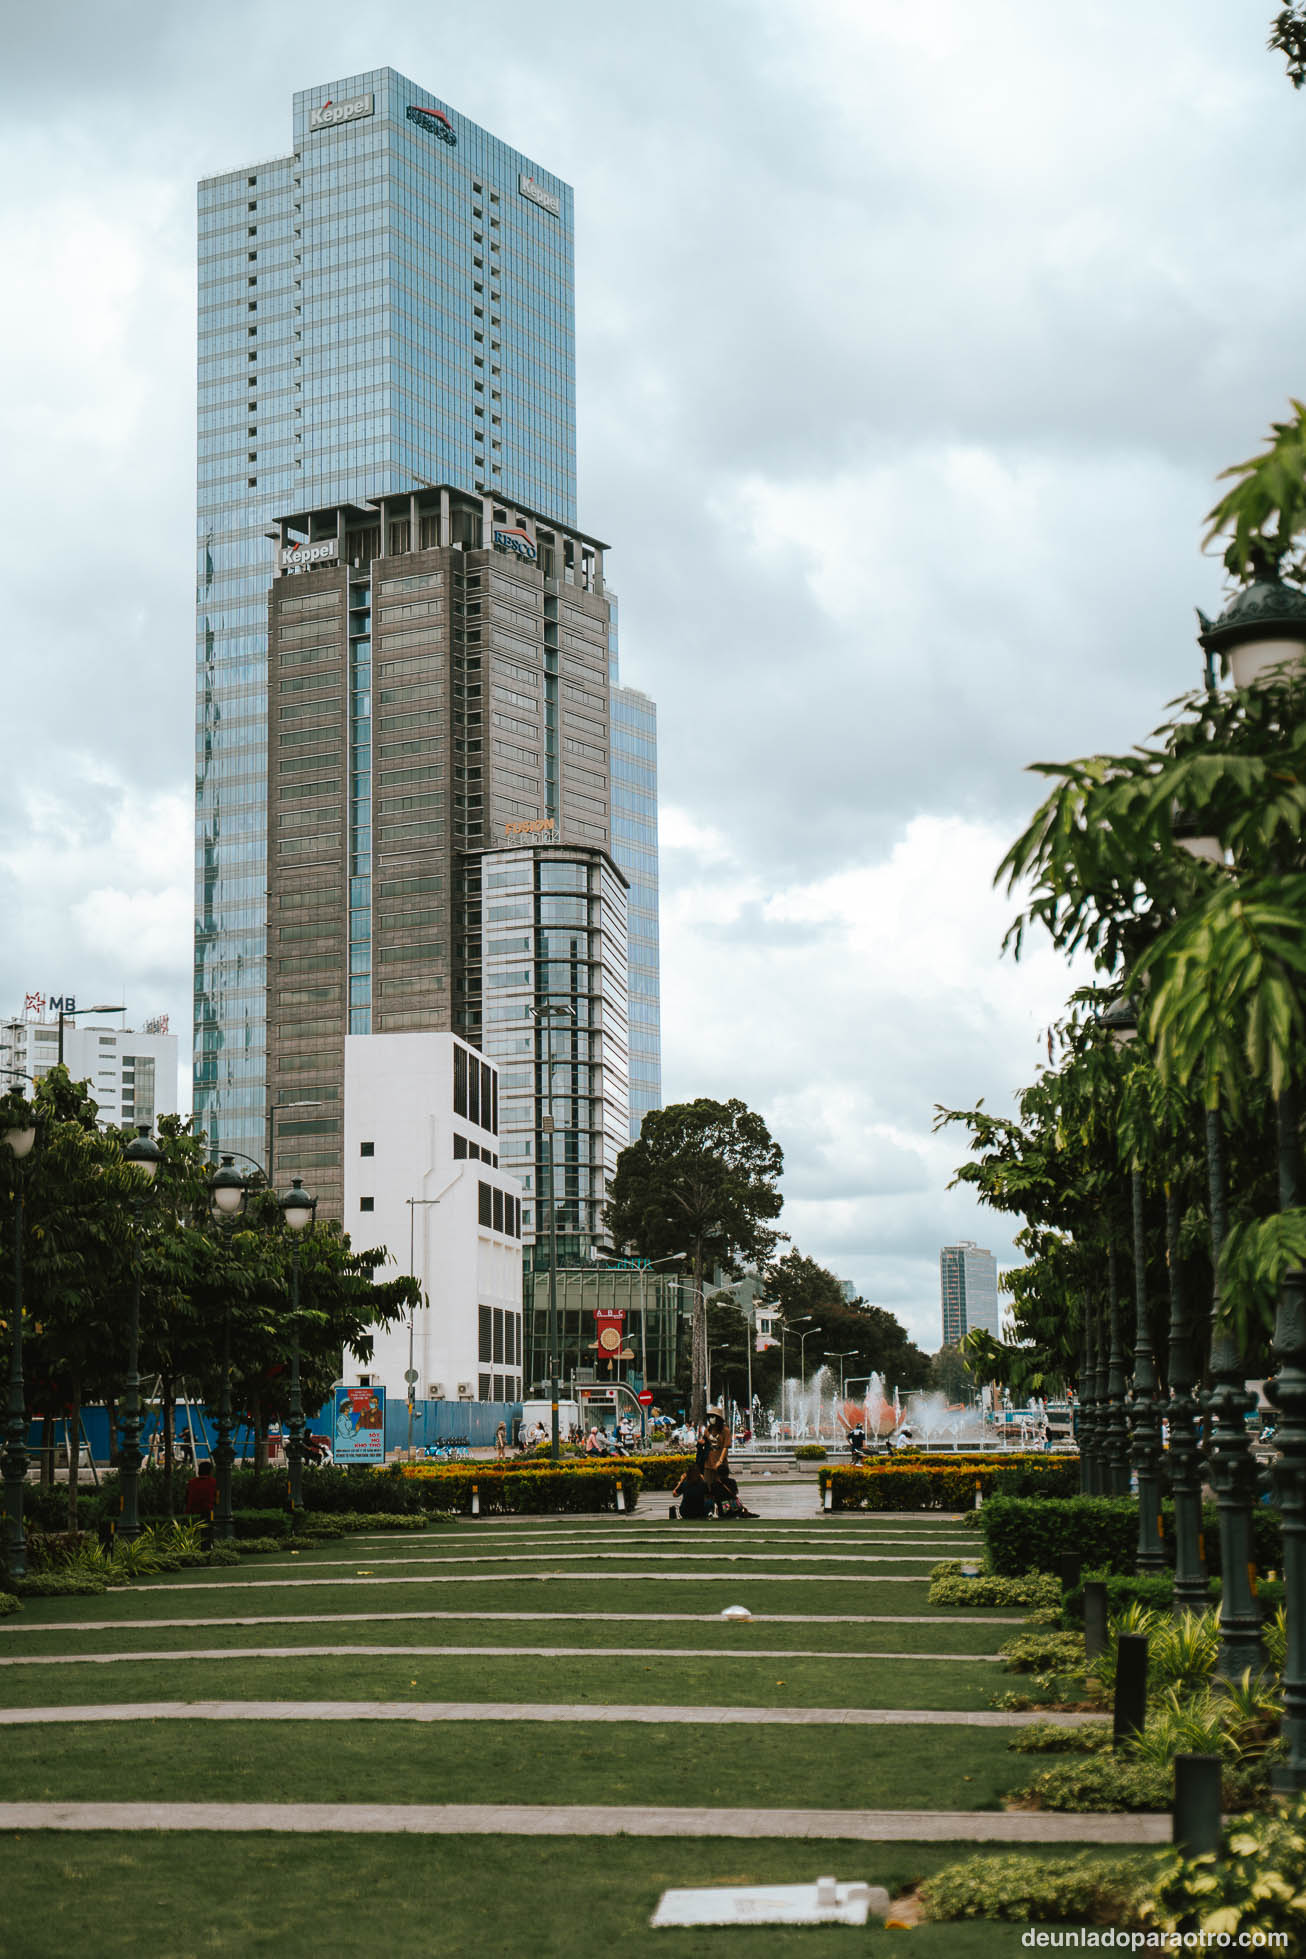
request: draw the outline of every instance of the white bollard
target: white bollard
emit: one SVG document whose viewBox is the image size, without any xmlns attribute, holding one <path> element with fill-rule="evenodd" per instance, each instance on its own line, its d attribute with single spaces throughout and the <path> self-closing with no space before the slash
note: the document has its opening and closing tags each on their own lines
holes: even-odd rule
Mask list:
<svg viewBox="0 0 1306 1959">
<path fill-rule="evenodd" d="M 624 1490 L 619 1478 L 616 1480 L 616 1511 L 624 1513 L 626 1508 L 624 1497 Z"/>
<path fill-rule="evenodd" d="M 824 1494 L 824 1509 L 827 1511 L 832 1511 L 832 1487 L 827 1483 Z"/>
<path fill-rule="evenodd" d="M 471 1514 L 478 1517 L 480 1513 L 479 1485 L 472 1485 L 472 1491 Z"/>
</svg>

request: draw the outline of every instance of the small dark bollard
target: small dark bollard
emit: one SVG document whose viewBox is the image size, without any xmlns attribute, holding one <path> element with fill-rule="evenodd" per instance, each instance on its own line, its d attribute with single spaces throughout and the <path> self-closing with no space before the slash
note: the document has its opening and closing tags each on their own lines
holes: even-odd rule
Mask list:
<svg viewBox="0 0 1306 1959">
<path fill-rule="evenodd" d="M 1086 1581 L 1083 1593 L 1086 1658 L 1090 1661 L 1105 1651 L 1108 1644 L 1108 1632 L 1107 1589 L 1104 1580 Z"/>
<path fill-rule="evenodd" d="M 1081 1554 L 1064 1552 L 1059 1554 L 1058 1561 L 1061 1590 L 1063 1598 L 1071 1593 L 1079 1586 L 1082 1574 L 1083 1560 Z"/>
<path fill-rule="evenodd" d="M 1221 1837 L 1221 1757 L 1209 1754 L 1181 1754 L 1174 1757 L 1175 1780 L 1173 1804 L 1173 1843 L 1176 1850 L 1188 1860 L 1209 1852 L 1219 1853 Z"/>
<path fill-rule="evenodd" d="M 1117 1750 L 1133 1735 L 1141 1732 L 1145 1726 L 1148 1647 L 1146 1636 L 1123 1634 L 1119 1640 L 1114 1706 L 1113 1743 Z"/>
</svg>

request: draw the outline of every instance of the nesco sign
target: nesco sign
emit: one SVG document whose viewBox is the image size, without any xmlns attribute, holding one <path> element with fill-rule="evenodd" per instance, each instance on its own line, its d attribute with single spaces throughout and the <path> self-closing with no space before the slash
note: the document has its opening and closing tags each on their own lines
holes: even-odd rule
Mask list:
<svg viewBox="0 0 1306 1959">
<path fill-rule="evenodd" d="M 283 569 L 303 568 L 336 560 L 338 552 L 338 542 L 335 538 L 291 545 L 281 548 L 279 562 Z"/>
<path fill-rule="evenodd" d="M 514 553 L 532 562 L 536 562 L 538 558 L 537 550 L 527 533 L 520 529 L 497 529 L 493 529 L 493 543 L 496 548 Z"/>
<path fill-rule="evenodd" d="M 404 111 L 407 119 L 452 147 L 457 145 L 456 133 L 448 117 L 441 111 L 411 103 Z"/>
<path fill-rule="evenodd" d="M 310 112 L 308 124 L 310 132 L 333 127 L 346 122 L 371 116 L 374 112 L 374 95 L 370 92 L 340 103 L 330 99 Z"/>
</svg>

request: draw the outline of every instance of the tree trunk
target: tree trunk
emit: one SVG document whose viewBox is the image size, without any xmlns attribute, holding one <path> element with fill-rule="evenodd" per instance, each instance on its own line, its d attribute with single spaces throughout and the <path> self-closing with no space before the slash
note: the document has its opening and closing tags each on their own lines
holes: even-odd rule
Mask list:
<svg viewBox="0 0 1306 1959">
<path fill-rule="evenodd" d="M 74 1369 L 71 1376 L 71 1411 L 65 1430 L 68 1443 L 69 1476 L 68 1491 L 68 1530 L 74 1533 L 78 1528 L 78 1510 L 81 1444 L 81 1393 L 80 1370 Z"/>
<path fill-rule="evenodd" d="M 268 1458 L 266 1427 L 264 1422 L 261 1395 L 256 1393 L 253 1398 L 251 1408 L 251 1420 L 254 1433 L 255 1452 L 254 1457 L 254 1467 L 256 1476 L 266 1470 Z"/>
<path fill-rule="evenodd" d="M 163 1372 L 160 1377 L 160 1412 L 163 1425 L 163 1503 L 165 1515 L 170 1518 L 174 1516 L 173 1478 L 174 1474 L 174 1432 L 175 1386 L 171 1372 Z"/>
<path fill-rule="evenodd" d="M 703 1242 L 701 1237 L 695 1237 L 693 1256 L 693 1296 L 691 1364 L 691 1421 L 697 1425 L 705 1422 L 707 1411 L 706 1383 L 707 1367 L 707 1323 L 703 1276 Z"/>
</svg>

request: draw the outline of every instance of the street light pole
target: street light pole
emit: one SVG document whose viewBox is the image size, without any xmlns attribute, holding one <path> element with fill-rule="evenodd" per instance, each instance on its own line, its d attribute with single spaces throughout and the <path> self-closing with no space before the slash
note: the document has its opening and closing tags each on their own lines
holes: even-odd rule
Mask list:
<svg viewBox="0 0 1306 1959">
<path fill-rule="evenodd" d="M 214 1461 L 217 1473 L 218 1499 L 214 1517 L 215 1535 L 221 1542 L 234 1538 L 234 1516 L 232 1502 L 232 1473 L 235 1454 L 232 1441 L 231 1356 L 231 1313 L 229 1292 L 223 1288 L 221 1371 L 216 1443 Z M 246 1179 L 235 1169 L 232 1155 L 224 1155 L 219 1169 L 209 1181 L 211 1209 L 223 1230 L 228 1246 L 247 1199 Z"/>
<path fill-rule="evenodd" d="M 28 1459 L 26 1446 L 27 1432 L 23 1370 L 23 1245 L 25 1222 L 22 1159 L 28 1155 L 36 1139 L 35 1122 L 3 1131 L 3 1139 L 14 1157 L 14 1283 L 4 1462 L 5 1514 L 4 1562 L 10 1577 L 23 1577 L 26 1572 L 23 1508 Z"/>
<path fill-rule="evenodd" d="M 1160 1532 L 1161 1472 L 1160 1417 L 1146 1288 L 1144 1190 L 1142 1167 L 1134 1164 L 1130 1174 L 1135 1302 L 1134 1360 L 1132 1382 L 1131 1456 L 1138 1480 L 1138 1535 L 1136 1566 L 1140 1573 L 1163 1573 L 1168 1567 Z M 1137 1037 L 1137 1015 L 1127 998 L 1119 997 L 1104 1010 L 1100 1021 L 1118 1049 L 1124 1049 Z"/>
<path fill-rule="evenodd" d="M 57 1042 L 57 1064 L 62 1068 L 64 1061 L 64 1023 L 82 1014 L 107 1014 L 122 1013 L 126 1010 L 122 1006 L 100 1004 L 84 1008 L 58 1009 L 57 1020 L 58 1027 Z"/>
<path fill-rule="evenodd" d="M 576 1020 L 574 1009 L 560 1002 L 547 1002 L 529 1010 L 537 1023 L 543 1018 L 546 1024 L 547 1113 L 541 1120 L 541 1131 L 547 1135 L 549 1232 L 548 1307 L 549 1371 L 551 1415 L 551 1460 L 556 1462 L 560 1456 L 559 1430 L 558 1335 L 557 1304 L 557 1223 L 554 1094 L 553 1016 L 564 1015 Z"/>
<path fill-rule="evenodd" d="M 128 1357 L 119 1461 L 119 1476 L 122 1509 L 119 1533 L 129 1541 L 139 1536 L 139 1474 L 142 1457 L 140 1446 L 141 1420 L 139 1366 L 139 1336 L 142 1287 L 141 1262 L 144 1211 L 148 1193 L 163 1154 L 149 1136 L 149 1125 L 139 1125 L 136 1139 L 124 1150 L 124 1159 L 140 1179 L 133 1203 L 135 1253 L 129 1325 Z"/>
<path fill-rule="evenodd" d="M 408 1370 L 406 1379 L 408 1420 L 407 1451 L 409 1461 L 413 1459 L 414 1449 L 415 1383 L 416 1377 L 414 1351 L 415 1317 L 416 1302 L 410 1304 Z M 415 1207 L 439 1205 L 447 1191 L 448 1186 L 436 1198 L 418 1198 L 410 1197 L 405 1200 L 410 1210 L 410 1249 L 409 1276 L 415 1279 Z M 426 1270 L 427 1248 L 424 1232 L 424 1275 Z"/>
<path fill-rule="evenodd" d="M 287 1449 L 291 1513 L 296 1515 L 303 1506 L 302 1481 L 304 1415 L 301 1396 L 299 1307 L 300 1303 L 300 1237 L 315 1216 L 317 1198 L 305 1190 L 301 1179 L 293 1177 L 291 1190 L 280 1199 L 283 1216 L 292 1234 L 292 1340 Z"/>
</svg>

